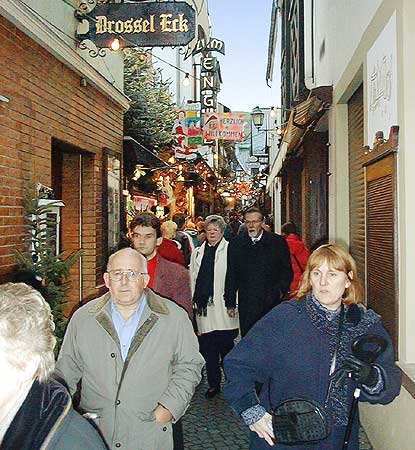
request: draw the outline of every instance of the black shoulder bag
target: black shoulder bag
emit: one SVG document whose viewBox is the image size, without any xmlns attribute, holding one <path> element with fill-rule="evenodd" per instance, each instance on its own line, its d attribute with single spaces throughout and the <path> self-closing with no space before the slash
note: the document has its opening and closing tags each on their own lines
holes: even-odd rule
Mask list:
<svg viewBox="0 0 415 450">
<path fill-rule="evenodd" d="M 326 439 L 330 433 L 329 419 L 327 413 L 327 407 L 330 396 L 332 383 L 331 376 L 335 369 L 337 353 L 343 328 L 344 314 L 344 308 L 342 304 L 339 321 L 339 326 L 336 341 L 336 345 L 330 368 L 330 380 L 324 405 L 320 404 L 316 401 L 300 397 L 288 399 L 276 406 L 272 413 L 272 422 L 276 443 L 288 445 L 294 445 L 317 442 Z"/>
</svg>

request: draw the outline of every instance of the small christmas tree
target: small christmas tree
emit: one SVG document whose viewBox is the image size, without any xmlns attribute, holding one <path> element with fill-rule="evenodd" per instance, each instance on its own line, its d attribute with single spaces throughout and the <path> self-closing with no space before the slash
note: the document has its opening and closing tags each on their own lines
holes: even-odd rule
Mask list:
<svg viewBox="0 0 415 450">
<path fill-rule="evenodd" d="M 52 200 L 45 201 L 41 190 L 37 189 L 37 193 L 34 197 L 31 189 L 27 189 L 24 199 L 24 204 L 27 234 L 25 241 L 28 250 L 16 252 L 18 267 L 17 280 L 31 285 L 39 291 L 50 305 L 56 327 L 55 332 L 57 339 L 57 350 L 59 349 L 65 330 L 67 320 L 62 312 L 65 301 L 65 294 L 71 284 L 68 280 L 70 269 L 76 263 L 81 253 L 80 249 L 65 256 L 63 253 L 57 255 L 56 249 L 57 227 L 57 216 L 50 213 L 52 207 L 56 207 L 61 202 Z"/>
</svg>

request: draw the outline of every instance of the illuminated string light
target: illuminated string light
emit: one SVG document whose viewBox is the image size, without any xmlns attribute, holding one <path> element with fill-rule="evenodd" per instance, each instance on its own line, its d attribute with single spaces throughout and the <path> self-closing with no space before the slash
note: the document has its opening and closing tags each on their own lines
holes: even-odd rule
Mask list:
<svg viewBox="0 0 415 450">
<path fill-rule="evenodd" d="M 189 87 L 190 83 L 189 73 L 186 73 L 182 83 L 183 83 L 183 86 L 187 87 L 188 85 Z"/>
<path fill-rule="evenodd" d="M 110 45 L 111 50 L 116 51 L 117 51 L 123 48 L 124 46 L 124 44 L 122 38 L 118 36 L 115 36 Z"/>
</svg>

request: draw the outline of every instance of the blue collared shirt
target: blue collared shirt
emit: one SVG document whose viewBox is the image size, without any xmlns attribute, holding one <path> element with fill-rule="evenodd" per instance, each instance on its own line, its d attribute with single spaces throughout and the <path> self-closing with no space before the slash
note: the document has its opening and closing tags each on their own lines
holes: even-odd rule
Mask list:
<svg viewBox="0 0 415 450">
<path fill-rule="evenodd" d="M 124 320 L 118 311 L 116 307 L 115 303 L 113 299 L 110 300 L 111 308 L 111 315 L 113 324 L 119 338 L 121 349 L 121 354 L 123 361 L 125 361 L 133 338 L 135 333 L 146 303 L 146 296 L 144 292 L 141 299 L 132 315 L 131 315 L 127 321 Z"/>
</svg>

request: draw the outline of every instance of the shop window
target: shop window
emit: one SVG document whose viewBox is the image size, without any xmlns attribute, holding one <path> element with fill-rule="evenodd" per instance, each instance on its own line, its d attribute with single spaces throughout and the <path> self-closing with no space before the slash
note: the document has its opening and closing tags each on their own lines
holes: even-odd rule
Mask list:
<svg viewBox="0 0 415 450">
<path fill-rule="evenodd" d="M 121 220 L 120 214 L 121 194 L 121 166 L 120 155 L 107 149 L 104 149 L 103 168 L 105 172 L 103 179 L 103 213 L 104 231 L 103 235 L 104 263 L 105 264 L 110 254 L 117 250 L 120 242 Z"/>
</svg>

